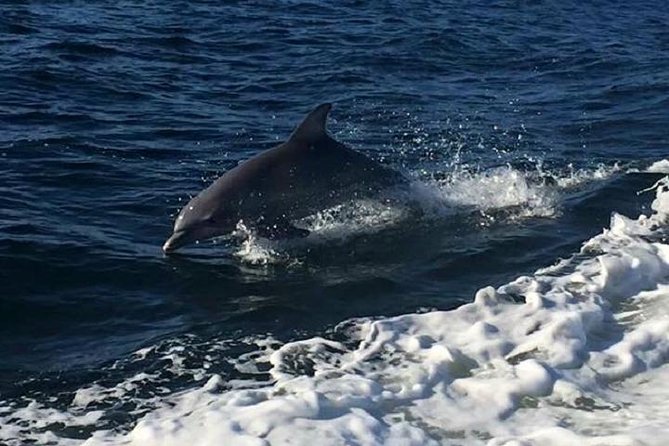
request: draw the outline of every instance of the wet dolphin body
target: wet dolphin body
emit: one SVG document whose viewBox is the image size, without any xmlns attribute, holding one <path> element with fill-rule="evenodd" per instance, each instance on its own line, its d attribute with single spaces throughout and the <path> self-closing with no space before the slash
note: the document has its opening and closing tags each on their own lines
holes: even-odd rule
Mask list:
<svg viewBox="0 0 669 446">
<path fill-rule="evenodd" d="M 314 109 L 294 131 L 286 142 L 258 154 L 225 173 L 212 184 L 189 202 L 180 212 L 175 222 L 173 233 L 162 247 L 165 252 L 171 252 L 185 245 L 232 232 L 240 220 L 263 236 L 270 238 L 279 238 L 307 235 L 308 231 L 294 227 L 291 222 L 352 199 L 376 196 L 383 190 L 407 181 L 400 173 L 382 166 L 378 163 L 334 140 L 326 133 L 326 120 L 332 104 L 323 104 Z"/>
</svg>

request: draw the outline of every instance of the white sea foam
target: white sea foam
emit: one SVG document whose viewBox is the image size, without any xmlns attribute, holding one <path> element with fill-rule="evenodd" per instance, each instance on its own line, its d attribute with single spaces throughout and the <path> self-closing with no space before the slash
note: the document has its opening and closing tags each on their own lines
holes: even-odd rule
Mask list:
<svg viewBox="0 0 669 446">
<path fill-rule="evenodd" d="M 474 208 L 482 212 L 487 212 L 509 208 L 514 208 L 516 217 L 550 217 L 554 214 L 558 205 L 558 188 L 537 180 L 534 174 L 521 171 L 509 166 L 503 166 L 480 172 L 457 171 L 443 179 L 414 184 L 415 194 L 425 208 L 449 213 L 464 207 Z"/>
<path fill-rule="evenodd" d="M 0 440 L 13 445 L 29 439 L 41 444 L 132 445 L 234 444 L 239 445 L 325 444 L 402 445 L 460 444 L 517 445 L 662 445 L 669 432 L 669 255 L 666 239 L 669 220 L 669 177 L 656 183 L 651 215 L 633 219 L 613 213 L 609 228 L 586 242 L 576 255 L 495 289 L 486 286 L 476 293 L 473 302 L 451 311 L 437 311 L 377 319 L 356 319 L 342 322 L 335 330 L 337 340 L 320 337 L 282 344 L 272 339 L 243 341 L 256 349 L 232 361 L 239 373 L 258 373 L 256 362 L 270 363 L 271 381 L 248 380 L 230 381 L 209 371 L 213 359 L 209 354 L 195 370 L 184 365 L 192 346 L 181 344 L 139 350 L 134 357 L 138 362 L 153 354 L 166 361 L 173 375 L 191 375 L 198 388 L 160 397 L 153 394 L 134 411 L 142 419 L 128 432 L 106 431 L 96 427 L 107 409 L 99 407 L 100 401 L 133 398 L 146 382 L 160 382 L 156 374 L 140 372 L 112 387 L 94 385 L 78 390 L 67 408 L 50 407 L 48 402 L 0 406 Z M 97 431 L 85 441 L 56 436 L 53 425 Z M 215 342 L 196 348 L 225 351 L 228 344 Z"/>
<path fill-rule="evenodd" d="M 285 344 L 269 354 L 274 382 L 261 388 L 221 390 L 222 379 L 214 374 L 204 386 L 167 398 L 162 406 L 148 414 L 127 435 L 99 432 L 85 445 L 116 444 L 145 445 L 221 444 L 252 445 L 313 444 L 415 445 L 446 444 L 531 445 L 662 445 L 669 432 L 669 268 L 669 246 L 664 239 L 669 218 L 669 178 L 657 184 L 652 215 L 630 219 L 614 213 L 609 229 L 585 243 L 581 251 L 571 258 L 495 289 L 486 286 L 477 292 L 473 302 L 452 311 L 436 311 L 382 319 L 345 321 L 338 329 L 338 341 L 319 337 Z"/>
<path fill-rule="evenodd" d="M 242 240 L 240 247 L 233 255 L 246 263 L 254 265 L 265 265 L 282 263 L 286 263 L 291 260 L 286 254 L 281 252 L 276 249 L 277 242 L 265 238 L 259 237 L 255 232 L 248 228 L 240 221 L 237 225 L 234 235 L 238 238 Z"/>
<path fill-rule="evenodd" d="M 242 224 L 238 225 L 236 235 L 243 241 L 234 255 L 245 263 L 256 265 L 283 264 L 293 264 L 300 263 L 299 259 L 290 256 L 289 252 L 295 248 L 340 242 L 345 241 L 353 236 L 377 232 L 385 228 L 390 227 L 406 218 L 408 210 L 405 206 L 385 202 L 381 200 L 373 200 L 368 199 L 350 201 L 316 213 L 294 222 L 296 226 L 307 230 L 311 233 L 306 238 L 279 241 L 271 240 L 258 236 L 255 232 L 247 228 Z"/>
<path fill-rule="evenodd" d="M 350 202 L 319 212 L 302 220 L 299 225 L 312 232 L 317 237 L 328 241 L 334 239 L 342 239 L 354 233 L 359 234 L 369 232 L 375 232 L 383 228 L 390 226 L 407 217 L 407 209 L 382 200 L 374 200 L 368 199 Z"/>
<path fill-rule="evenodd" d="M 556 181 L 559 187 L 564 188 L 572 188 L 581 186 L 585 184 L 606 179 L 619 172 L 623 171 L 623 167 L 617 163 L 612 165 L 601 164 L 592 168 L 576 168 L 573 164 L 569 164 L 566 172 L 555 176 Z"/>
<path fill-rule="evenodd" d="M 647 170 L 647 172 L 668 174 L 669 172 L 669 160 L 664 159 L 666 160 L 661 160 L 653 163 Z"/>
</svg>

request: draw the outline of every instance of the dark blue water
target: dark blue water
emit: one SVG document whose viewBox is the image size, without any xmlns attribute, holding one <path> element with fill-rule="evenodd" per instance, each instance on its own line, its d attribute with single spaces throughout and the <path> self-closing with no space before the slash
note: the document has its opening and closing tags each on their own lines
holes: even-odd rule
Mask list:
<svg viewBox="0 0 669 446">
<path fill-rule="evenodd" d="M 656 181 L 657 175 L 628 173 L 665 157 L 669 148 L 669 9 L 664 2 L 576 2 L 566 1 L 434 2 L 284 1 L 270 2 L 2 2 L 0 20 L 0 398 L 6 401 L 50 399 L 67 406 L 77 388 L 97 383 L 112 385 L 139 371 L 162 371 L 163 362 L 151 356 L 129 366 L 124 362 L 136 349 L 189 339 L 194 364 L 209 354 L 210 341 L 268 334 L 283 340 L 321 333 L 349 317 L 400 314 L 426 308 L 452 308 L 470 300 L 480 286 L 500 284 L 575 252 L 581 243 L 606 226 L 612 210 L 634 215 L 647 208 L 649 197 L 635 193 Z M 226 169 L 284 139 L 307 111 L 321 102 L 334 102 L 330 130 L 337 139 L 414 178 L 447 176 L 461 170 L 481 174 L 504 165 L 529 176 L 540 169 L 562 179 L 574 171 L 592 172 L 592 181 L 558 190 L 554 215 L 506 218 L 504 209 L 496 209 L 495 219 L 478 212 L 413 222 L 288 254 L 293 261 L 257 266 L 237 257 L 234 242 L 202 247 L 185 256 L 165 257 L 159 248 L 170 233 L 175 211 Z M 123 407 L 103 418 L 102 427 L 128 428 L 135 420 Z M 193 384 L 187 378 L 161 374 L 164 386 L 174 389 Z M 86 438 L 90 431 L 63 428 L 64 436 Z M 239 353 L 233 345 L 215 355 L 232 358 Z M 598 168 L 611 173 L 595 179 Z M 226 366 L 213 360 L 219 373 Z"/>
</svg>

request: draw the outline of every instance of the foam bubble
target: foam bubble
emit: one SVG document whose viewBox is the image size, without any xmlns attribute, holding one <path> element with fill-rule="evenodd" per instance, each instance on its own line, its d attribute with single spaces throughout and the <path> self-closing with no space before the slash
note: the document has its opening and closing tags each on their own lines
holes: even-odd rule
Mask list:
<svg viewBox="0 0 669 446">
<path fill-rule="evenodd" d="M 597 181 L 605 180 L 615 174 L 623 171 L 623 168 L 620 164 L 616 163 L 612 165 L 601 164 L 591 168 L 576 168 L 573 164 L 569 164 L 566 171 L 556 175 L 555 178 L 560 188 L 573 188 L 578 187 Z"/>
<path fill-rule="evenodd" d="M 665 174 L 669 173 L 669 160 L 664 159 L 653 163 L 650 167 L 648 167 L 647 171 L 653 173 L 661 173 Z"/>
<path fill-rule="evenodd" d="M 558 204 L 558 198 L 557 189 L 546 183 L 536 179 L 531 175 L 508 166 L 504 166 L 485 171 L 472 173 L 460 171 L 443 179 L 415 185 L 416 194 L 425 207 L 452 212 L 452 208 L 465 207 L 474 208 L 482 212 L 486 212 L 508 208 L 514 208 L 518 217 L 542 216 L 547 217 L 553 215 Z"/>
<path fill-rule="evenodd" d="M 376 200 L 366 199 L 368 200 L 357 200 L 339 205 L 319 212 L 302 220 L 299 225 L 315 234 L 316 238 L 323 240 L 343 239 L 353 234 L 360 234 L 378 231 L 391 226 L 407 218 L 409 210 L 400 204 L 382 199 Z"/>
<path fill-rule="evenodd" d="M 238 249 L 233 255 L 246 263 L 258 266 L 264 266 L 274 264 L 284 264 L 297 261 L 279 249 L 279 243 L 275 241 L 260 237 L 253 231 L 245 226 L 241 220 L 237 225 L 235 233 L 233 235 L 242 241 Z"/>
<path fill-rule="evenodd" d="M 669 432 L 663 382 L 669 377 L 669 246 L 655 236 L 667 219 L 668 179 L 657 185 L 653 215 L 633 220 L 614 215 L 610 228 L 584 245 L 584 249 L 577 255 L 532 276 L 524 276 L 497 289 L 486 287 L 477 293 L 473 302 L 451 311 L 436 311 L 375 320 L 356 320 L 343 325 L 340 334 L 344 341 L 315 338 L 284 344 L 270 356 L 274 384 L 265 387 L 212 393 L 209 385 L 170 398 L 170 405 L 149 414 L 125 437 L 101 436 L 88 441 L 88 445 L 124 442 L 131 444 L 281 444 L 314 442 L 321 444 L 441 444 L 450 442 L 501 445 L 524 444 L 660 444 Z M 597 242 L 599 254 L 589 255 L 589 246 Z"/>
<path fill-rule="evenodd" d="M 653 214 L 633 219 L 614 213 L 608 228 L 585 243 L 576 255 L 499 287 L 484 287 L 476 293 L 472 302 L 451 311 L 431 311 L 388 318 L 349 320 L 334 328 L 334 337 L 316 337 L 282 344 L 272 338 L 240 340 L 250 348 L 232 358 L 215 354 L 231 350 L 232 340 L 200 343 L 189 339 L 139 350 L 129 360 L 140 363 L 160 359 L 161 370 L 136 372 L 113 386 L 97 383 L 76 391 L 71 401 L 57 406 L 48 402 L 3 403 L 0 408 L 0 439 L 12 445 L 28 439 L 39 443 L 100 445 L 241 444 L 437 444 L 452 443 L 500 445 L 661 444 L 669 432 L 669 410 L 664 383 L 669 377 L 669 246 L 666 242 L 666 226 L 669 215 L 669 177 L 654 185 Z M 127 431 L 116 430 L 103 422 L 118 405 L 129 404 L 139 421 Z M 175 391 L 158 387 L 172 384 L 175 376 L 188 376 L 191 384 Z M 225 362 L 250 379 L 230 379 L 219 368 Z M 67 432 L 71 428 L 93 432 L 86 441 L 72 438 Z M 156 389 L 143 400 L 139 397 L 149 385 Z M 203 360 L 194 367 L 191 363 L 194 356 Z M 269 366 L 269 373 L 262 372 L 259 363 Z"/>
</svg>

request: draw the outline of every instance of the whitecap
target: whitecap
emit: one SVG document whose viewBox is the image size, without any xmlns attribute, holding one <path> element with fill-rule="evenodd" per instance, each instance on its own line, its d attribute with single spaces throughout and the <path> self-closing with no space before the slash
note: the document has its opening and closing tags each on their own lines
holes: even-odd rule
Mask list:
<svg viewBox="0 0 669 446">
<path fill-rule="evenodd" d="M 582 251 L 554 266 L 515 280 L 499 288 L 485 287 L 477 292 L 473 302 L 451 311 L 434 311 L 373 320 L 360 319 L 342 324 L 337 340 L 315 338 L 283 344 L 270 355 L 273 383 L 260 388 L 212 392 L 209 384 L 168 398 L 164 406 L 146 415 L 128 435 L 100 434 L 84 444 L 263 444 L 488 444 L 492 445 L 661 444 L 669 432 L 669 414 L 664 383 L 669 377 L 669 247 L 662 237 L 669 210 L 669 178 L 657 184 L 652 215 L 630 219 L 614 214 L 609 228 L 583 245 Z M 599 253 L 591 254 L 594 243 Z"/>
</svg>

